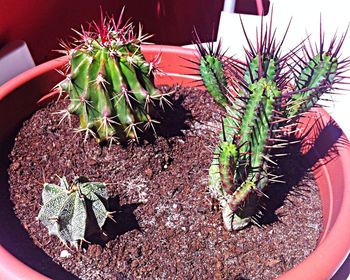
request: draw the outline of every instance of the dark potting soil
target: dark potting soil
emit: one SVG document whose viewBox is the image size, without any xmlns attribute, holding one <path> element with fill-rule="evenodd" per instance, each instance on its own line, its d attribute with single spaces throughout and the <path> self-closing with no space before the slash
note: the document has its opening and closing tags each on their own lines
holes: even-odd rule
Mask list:
<svg viewBox="0 0 350 280">
<path fill-rule="evenodd" d="M 174 98 L 174 109 L 162 121 L 163 125 L 158 129 L 160 136 L 154 141 L 145 141 L 140 145 L 131 144 L 126 147 L 120 145 L 100 146 L 92 139 L 84 140 L 84 135 L 74 132 L 67 119 L 60 124 L 60 116 L 52 113 L 64 109 L 68 100 L 60 101 L 38 111 L 25 123 L 18 134 L 10 156 L 12 161 L 9 170 L 10 191 L 16 214 L 35 243 L 64 268 L 83 279 L 273 279 L 298 264 L 315 249 L 322 227 L 322 216 L 319 192 L 312 174 L 304 169 L 299 158 L 290 157 L 286 163 L 286 184 L 273 184 L 267 192 L 271 199 L 266 201 L 267 215 L 261 220 L 262 228 L 254 225 L 233 234 L 224 230 L 220 213 L 213 204 L 207 189 L 208 170 L 220 123 L 220 111 L 207 93 L 194 89 L 178 88 Z M 44 182 L 58 183 L 57 176 L 66 176 L 69 181 L 76 175 L 84 175 L 92 181 L 102 181 L 107 183 L 112 211 L 116 209 L 115 222 L 108 220 L 104 227 L 108 240 L 95 239 L 101 244 L 89 244 L 80 251 L 66 247 L 54 236 L 49 236 L 46 228 L 35 219 L 42 204 L 41 193 Z M 72 127 L 78 127 L 78 117 L 72 117 Z M 295 160 L 294 168 L 290 168 Z"/>
</svg>

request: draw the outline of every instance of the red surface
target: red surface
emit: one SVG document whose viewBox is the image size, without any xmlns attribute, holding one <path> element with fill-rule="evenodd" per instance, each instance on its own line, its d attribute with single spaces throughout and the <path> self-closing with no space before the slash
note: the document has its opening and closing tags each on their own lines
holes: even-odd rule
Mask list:
<svg viewBox="0 0 350 280">
<path fill-rule="evenodd" d="M 119 15 L 121 9 L 125 4 L 125 19 L 132 17 L 135 23 L 141 22 L 146 33 L 155 35 L 150 41 L 160 44 L 177 45 L 191 44 L 192 40 L 192 30 L 195 25 L 201 38 L 208 40 L 212 39 L 212 31 L 216 34 L 220 13 L 223 7 L 224 0 L 151 0 L 63 0 L 59 1 L 45 0 L 0 0 L 0 48 L 12 40 L 22 40 L 26 41 L 37 65 L 59 55 L 51 50 L 59 49 L 58 39 L 67 39 L 74 34 L 70 28 L 79 29 L 81 24 L 99 19 L 99 6 L 110 14 Z M 257 14 L 255 0 L 237 0 L 236 12 L 244 13 Z M 265 10 L 268 10 L 268 0 L 263 0 Z"/>
<path fill-rule="evenodd" d="M 317 119 L 322 120 L 320 127 L 313 126 L 308 137 L 304 142 L 305 146 L 304 150 L 305 160 L 313 165 L 316 178 L 320 189 L 323 207 L 323 212 L 325 230 L 317 248 L 312 254 L 296 267 L 283 275 L 279 279 L 299 279 L 308 280 L 329 279 L 337 270 L 348 254 L 350 246 L 350 221 L 349 217 L 350 209 L 350 175 L 347 171 L 350 164 L 350 147 L 348 141 L 334 122 L 330 121 L 329 115 L 324 110 L 317 110 L 322 116 Z M 59 78 L 53 69 L 63 63 L 64 59 L 51 61 L 30 70 L 10 81 L 0 88 L 0 146 L 10 140 L 7 139 L 19 122 L 38 107 L 37 102 L 46 94 L 54 82 Z M 195 60 L 195 53 L 191 50 L 173 47 L 151 45 L 142 47 L 148 60 L 161 49 L 163 54 L 162 63 L 163 69 L 168 75 L 157 78 L 159 83 L 181 83 L 186 86 L 191 84 L 194 77 L 190 75 L 183 77 L 179 74 L 188 74 L 188 69 L 172 65 L 188 65 L 185 60 L 179 60 L 179 56 Z M 18 261 L 15 257 L 8 253 L 3 246 L 9 244 L 1 244 L 0 249 L 0 279 L 44 279 L 31 269 Z M 328 153 L 331 145 L 338 147 L 336 152 Z M 6 168 L 1 168 L 0 177 L 6 174 Z M 12 235 L 16 233 L 2 231 L 1 234 Z M 8 221 L 1 221 L 1 230 Z M 332 159 L 324 154 L 335 155 Z M 7 186 L 1 184 L 0 189 Z M 0 206 L 0 213 L 4 210 Z M 35 92 L 39 93 L 37 95 L 31 94 Z"/>
</svg>

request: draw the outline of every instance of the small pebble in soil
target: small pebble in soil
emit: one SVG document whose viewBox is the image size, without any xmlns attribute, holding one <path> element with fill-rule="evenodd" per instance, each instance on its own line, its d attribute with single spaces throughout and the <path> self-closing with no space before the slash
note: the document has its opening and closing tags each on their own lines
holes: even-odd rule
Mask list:
<svg viewBox="0 0 350 280">
<path fill-rule="evenodd" d="M 66 250 L 62 250 L 60 254 L 60 257 L 63 258 L 67 258 L 71 256 L 71 254 Z"/>
</svg>

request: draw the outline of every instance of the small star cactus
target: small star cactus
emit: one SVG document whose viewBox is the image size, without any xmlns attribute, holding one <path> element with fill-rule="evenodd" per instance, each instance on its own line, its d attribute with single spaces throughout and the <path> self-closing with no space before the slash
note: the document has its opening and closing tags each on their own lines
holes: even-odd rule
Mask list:
<svg viewBox="0 0 350 280">
<path fill-rule="evenodd" d="M 239 230 L 252 222 L 257 223 L 255 216 L 259 214 L 259 202 L 266 188 L 270 183 L 281 182 L 278 170 L 278 158 L 285 155 L 282 151 L 291 141 L 291 136 L 295 134 L 297 124 L 300 116 L 315 106 L 325 93 L 332 93 L 335 85 L 343 78 L 342 74 L 349 63 L 349 60 L 339 61 L 339 51 L 347 34 L 343 35 L 337 45 L 335 36 L 326 50 L 324 46 L 324 35 L 321 27 L 320 44 L 316 49 L 307 47 L 304 42 L 284 55 L 280 55 L 284 37 L 280 43 L 276 42 L 275 33 L 272 29 L 271 24 L 269 29 L 263 32 L 263 21 L 259 37 L 257 34 L 257 43 L 255 47 L 246 35 L 248 45 L 245 64 L 230 58 L 224 57 L 220 50 L 220 45 L 215 51 L 212 44 L 207 48 L 203 46 L 197 36 L 196 40 L 200 56 L 199 67 L 201 77 L 206 88 L 218 105 L 225 109 L 226 115 L 223 121 L 223 128 L 220 134 L 220 141 L 215 150 L 213 160 L 209 170 L 209 189 L 213 196 L 220 201 L 225 228 L 229 230 Z"/>
<path fill-rule="evenodd" d="M 80 131 L 85 132 L 86 136 L 91 135 L 99 142 L 118 139 L 122 141 L 127 139 L 138 140 L 137 130 L 142 131 L 150 127 L 154 128 L 155 121 L 152 116 L 155 110 L 154 102 L 158 102 L 162 108 L 164 102 L 169 102 L 166 98 L 166 94 L 162 94 L 154 85 L 154 72 L 157 68 L 160 61 L 160 56 L 155 57 L 153 61 L 147 62 L 141 51 L 141 43 L 151 36 L 141 34 L 141 27 L 139 34 L 135 36 L 133 23 L 121 24 L 122 12 L 117 23 L 113 18 L 105 18 L 101 11 L 101 24 L 91 23 L 87 32 L 83 27 L 81 32 L 77 32 L 79 37 L 72 44 L 62 43 L 64 51 L 69 57 L 69 61 L 65 68 L 67 70 L 61 72 L 66 78 L 56 86 L 60 92 L 68 92 L 70 99 L 68 109 L 63 111 L 65 117 L 72 113 L 77 114 L 80 119 Z"/>
<path fill-rule="evenodd" d="M 112 219 L 113 212 L 108 211 L 107 201 L 108 197 L 106 187 L 104 183 L 92 182 L 87 182 L 86 178 L 82 177 L 76 177 L 73 181 L 71 185 L 68 184 L 66 178 L 62 177 L 59 185 L 45 183 L 42 194 L 42 199 L 43 205 L 38 215 L 38 220 L 42 222 L 48 229 L 50 235 L 55 235 L 65 244 L 69 244 L 78 247 L 79 242 L 85 241 L 85 235 L 89 219 L 95 219 L 100 230 L 108 217 Z"/>
</svg>

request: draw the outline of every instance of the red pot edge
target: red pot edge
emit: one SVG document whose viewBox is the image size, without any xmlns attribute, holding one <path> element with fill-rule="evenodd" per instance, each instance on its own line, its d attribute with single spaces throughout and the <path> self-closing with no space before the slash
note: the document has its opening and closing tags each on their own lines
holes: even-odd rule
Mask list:
<svg viewBox="0 0 350 280">
<path fill-rule="evenodd" d="M 38 272 L 20 261 L 6 250 L 3 246 L 0 245 L 0 279 L 22 280 L 25 279 L 46 280 L 51 279 Z M 15 267 L 15 269 L 12 268 Z"/>
<path fill-rule="evenodd" d="M 347 192 L 346 186 L 350 187 L 350 175 L 346 176 L 344 172 L 344 183 L 345 189 L 342 204 L 336 221 L 331 229 L 314 251 L 302 262 L 292 269 L 282 275 L 277 279 L 313 279 L 329 279 L 338 269 L 344 261 L 350 251 L 350 219 L 348 218 L 350 211 L 350 188 Z M 30 279 L 48 279 L 47 277 L 37 272 L 21 262 L 0 245 L 0 275 L 6 275 L 6 279 L 23 279 L 24 274 L 27 280 L 30 275 Z M 0 87 L 0 101 L 14 90 L 35 77 L 39 76 L 53 69 L 57 69 L 67 61 L 67 57 L 64 57 L 49 61 L 33 68 L 17 76 Z M 144 45 L 143 50 L 146 55 L 151 55 L 160 51 L 166 54 L 175 54 L 179 56 L 173 59 L 177 61 L 179 57 L 189 57 L 196 58 L 198 53 L 194 50 L 180 47 L 161 45 Z M 350 157 L 341 157 L 342 166 L 350 166 Z M 328 113 L 321 109 L 322 115 L 329 119 Z M 186 80 L 196 77 L 193 75 L 187 75 Z M 17 266 L 15 270 L 9 269 L 13 266 Z M 173 75 L 169 73 L 170 80 Z M 180 76 L 176 74 L 173 76 Z"/>
<path fill-rule="evenodd" d="M 336 215 L 336 221 L 332 225 L 331 217 L 335 215 L 335 210 L 333 206 L 335 202 L 333 194 L 331 194 L 325 200 L 322 196 L 322 207 L 324 207 L 325 203 L 329 203 L 328 199 L 331 201 L 328 215 L 329 221 L 326 222 L 326 227 L 321 235 L 321 239 L 313 252 L 299 264 L 279 277 L 277 278 L 280 280 L 288 280 L 301 279 L 305 280 L 330 279 L 337 271 L 345 261 L 350 252 L 350 177 L 346 172 L 346 170 L 342 169 L 340 173 L 344 180 L 344 188 L 340 190 L 342 197 L 341 206 Z M 339 166 L 346 168 L 350 165 L 350 152 L 348 147 L 347 150 L 340 150 L 338 160 L 340 160 Z M 328 186 L 332 191 L 339 192 L 335 185 L 332 183 L 329 175 L 329 171 L 326 166 L 322 166 L 317 173 L 321 173 Z M 322 115 L 322 119 L 327 120 L 331 117 L 329 115 L 324 109 L 320 109 Z"/>
</svg>

